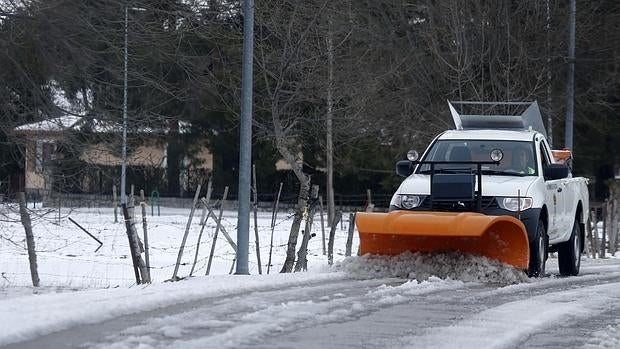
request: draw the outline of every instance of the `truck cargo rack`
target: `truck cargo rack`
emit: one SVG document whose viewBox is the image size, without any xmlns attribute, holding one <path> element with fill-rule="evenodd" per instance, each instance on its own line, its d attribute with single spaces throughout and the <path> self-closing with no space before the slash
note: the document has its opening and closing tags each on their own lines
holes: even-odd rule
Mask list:
<svg viewBox="0 0 620 349">
<path fill-rule="evenodd" d="M 526 130 L 530 129 L 540 133 L 547 137 L 546 131 L 537 101 L 523 102 L 485 102 L 463 101 L 448 101 L 449 108 L 452 115 L 457 130 L 478 129 L 493 129 Z"/>
</svg>

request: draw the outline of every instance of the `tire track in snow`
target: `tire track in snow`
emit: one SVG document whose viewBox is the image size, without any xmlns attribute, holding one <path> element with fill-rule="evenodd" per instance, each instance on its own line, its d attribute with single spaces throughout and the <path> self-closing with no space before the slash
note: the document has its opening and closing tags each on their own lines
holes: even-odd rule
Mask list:
<svg viewBox="0 0 620 349">
<path fill-rule="evenodd" d="M 88 344 L 88 348 L 134 348 L 139 345 L 146 348 L 238 348 L 281 333 L 322 323 L 330 323 L 347 320 L 358 317 L 384 306 L 406 301 L 403 295 L 422 294 L 462 288 L 467 286 L 461 282 L 434 280 L 422 283 L 398 281 L 394 279 L 386 279 L 393 285 L 386 285 L 386 280 L 357 281 L 315 288 L 311 290 L 289 289 L 279 291 L 259 292 L 229 299 L 186 313 L 155 318 L 128 329 L 97 344 Z"/>
<path fill-rule="evenodd" d="M 29 340 L 3 346 L 0 348 L 32 348 L 51 347 L 55 348 L 72 347 L 97 339 L 102 338 L 107 334 L 117 333 L 153 318 L 165 317 L 190 312 L 196 309 L 208 309 L 213 305 L 231 303 L 231 300 L 240 299 L 253 295 L 262 295 L 266 298 L 277 299 L 276 295 L 282 295 L 282 300 L 299 298 L 303 292 L 319 294 L 325 290 L 344 289 L 353 285 L 361 289 L 368 287 L 384 284 L 402 283 L 404 280 L 389 278 L 369 280 L 355 280 L 345 276 L 333 275 L 322 276 L 318 275 L 317 279 L 278 282 L 273 284 L 263 284 L 250 288 L 243 288 L 239 291 L 229 290 L 216 294 L 205 289 L 205 296 L 197 299 L 194 294 L 187 302 L 174 301 L 168 305 L 145 311 L 133 311 L 113 317 L 104 317 L 98 324 L 91 321 L 81 323 L 76 319 L 65 320 L 66 325 L 55 325 L 59 328 L 55 331 L 45 328 L 33 327 L 32 333 L 40 333 L 39 337 Z M 88 304 L 78 299 L 77 303 L 70 305 L 87 308 Z M 51 301 L 62 294 L 57 295 L 49 295 Z M 230 305 L 239 308 L 243 303 Z M 114 299 L 113 295 L 108 295 L 109 299 Z M 59 304 L 60 308 L 67 305 Z M 176 294 L 170 295 L 178 298 Z M 107 301 L 104 297 L 101 301 Z"/>
<path fill-rule="evenodd" d="M 496 306 L 473 315 L 452 325 L 430 329 L 428 333 L 418 336 L 411 336 L 401 340 L 404 348 L 493 348 L 507 348 L 520 347 L 531 335 L 562 324 L 568 319 L 572 320 L 583 319 L 594 316 L 602 312 L 612 304 L 617 304 L 620 300 L 620 281 L 606 284 L 555 292 L 532 297 L 527 299 L 510 302 Z"/>
<path fill-rule="evenodd" d="M 251 346 L 255 348 L 291 348 L 290 343 L 295 343 L 295 348 L 374 348 L 399 347 L 408 343 L 395 341 L 394 338 L 405 336 L 421 336 L 435 328 L 441 328 L 459 324 L 476 314 L 481 313 L 493 307 L 554 292 L 561 292 L 571 289 L 583 288 L 600 283 L 608 284 L 618 282 L 620 278 L 620 272 L 597 274 L 586 268 L 584 276 L 564 278 L 553 277 L 538 279 L 532 279 L 528 282 L 504 287 L 491 283 L 481 284 L 467 284 L 467 287 L 456 289 L 417 295 L 409 298 L 404 302 L 392 307 L 385 307 L 358 319 L 344 323 L 315 326 L 291 332 Z M 435 348 L 434 343 L 417 343 L 411 347 Z M 459 347 L 453 343 L 444 348 Z M 322 336 L 315 336 L 319 332 Z"/>
</svg>

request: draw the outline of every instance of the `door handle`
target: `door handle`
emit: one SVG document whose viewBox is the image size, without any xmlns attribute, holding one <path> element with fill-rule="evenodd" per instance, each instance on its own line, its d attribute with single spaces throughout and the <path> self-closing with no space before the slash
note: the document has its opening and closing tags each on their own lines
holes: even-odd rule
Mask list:
<svg viewBox="0 0 620 349">
<path fill-rule="evenodd" d="M 558 188 L 557 191 L 558 192 L 562 192 L 562 188 Z"/>
</svg>

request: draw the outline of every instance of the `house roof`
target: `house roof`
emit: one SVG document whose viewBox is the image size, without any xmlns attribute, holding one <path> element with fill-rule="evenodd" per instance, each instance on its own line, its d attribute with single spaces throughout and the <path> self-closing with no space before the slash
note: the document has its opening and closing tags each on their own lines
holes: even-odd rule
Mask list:
<svg viewBox="0 0 620 349">
<path fill-rule="evenodd" d="M 83 118 L 79 116 L 69 115 L 63 116 L 38 122 L 22 125 L 15 128 L 15 131 L 63 131 L 73 127 Z"/>
<path fill-rule="evenodd" d="M 112 121 L 73 115 L 65 115 L 63 116 L 32 123 L 22 125 L 15 128 L 15 132 L 49 132 L 51 133 L 62 132 L 70 129 L 79 131 L 87 129 L 99 133 L 114 133 L 122 131 L 122 125 Z M 179 121 L 179 133 L 189 133 L 191 127 L 191 123 Z M 138 132 L 143 133 L 155 133 L 161 130 L 150 127 L 140 127 Z M 163 133 L 167 134 L 170 129 L 166 128 Z"/>
</svg>

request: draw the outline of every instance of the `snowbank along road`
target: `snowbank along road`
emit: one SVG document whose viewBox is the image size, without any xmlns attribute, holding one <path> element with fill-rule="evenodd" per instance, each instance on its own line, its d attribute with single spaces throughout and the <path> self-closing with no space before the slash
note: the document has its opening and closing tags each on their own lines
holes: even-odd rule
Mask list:
<svg viewBox="0 0 620 349">
<path fill-rule="evenodd" d="M 428 256 L 405 254 L 394 258 L 354 257 L 321 272 L 260 276 L 217 276 L 131 289 L 105 290 L 43 295 L 35 297 L 8 299 L 0 303 L 0 344 L 4 348 L 620 348 L 620 259 L 597 260 L 585 259 L 580 276 L 563 278 L 553 274 L 541 279 L 528 279 L 520 272 L 484 258 L 455 255 Z M 557 271 L 557 259 L 550 258 L 548 271 Z"/>
</svg>

